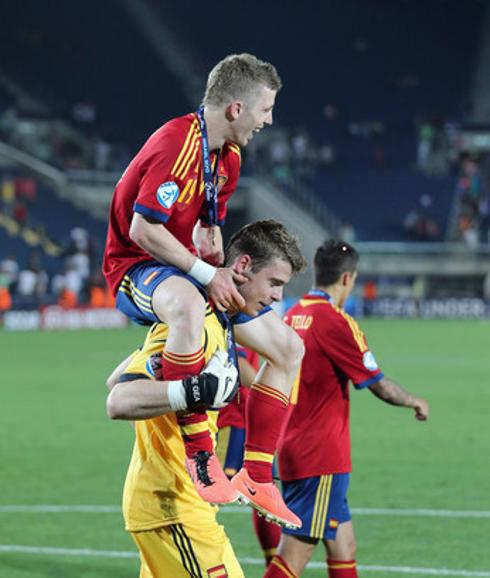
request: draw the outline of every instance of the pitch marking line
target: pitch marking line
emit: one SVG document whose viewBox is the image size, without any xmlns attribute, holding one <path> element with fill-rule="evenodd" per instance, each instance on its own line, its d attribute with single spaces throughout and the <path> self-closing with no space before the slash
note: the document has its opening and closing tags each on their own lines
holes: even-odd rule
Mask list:
<svg viewBox="0 0 490 578">
<path fill-rule="evenodd" d="M 86 557 L 125 558 L 139 558 L 139 554 L 132 551 L 119 551 L 84 549 L 75 549 L 44 547 L 36 547 L 17 545 L 0 545 L 0 553 L 10 553 L 39 554 L 65 556 Z M 405 574 L 413 575 L 438 576 L 480 578 L 490 578 L 490 571 L 478 571 L 460 570 L 441 568 L 430 568 L 386 566 L 378 566 L 358 565 L 359 570 L 366 571 Z M 263 565 L 263 559 L 251 558 L 239 558 L 239 562 L 244 565 Z M 320 562 L 310 562 L 307 568 L 324 568 L 324 563 Z"/>
<path fill-rule="evenodd" d="M 432 509 L 400 509 L 378 508 L 352 508 L 351 512 L 356 515 L 377 516 L 402 516 L 425 517 L 466 518 L 490 518 L 490 511 L 477 511 L 473 510 L 467 511 Z M 88 513 L 121 513 L 121 506 L 95 505 L 0 505 L 0 513 L 65 513 L 69 512 Z M 245 507 L 233 506 L 225 506 L 219 509 L 221 513 L 247 513 L 251 510 Z"/>
</svg>

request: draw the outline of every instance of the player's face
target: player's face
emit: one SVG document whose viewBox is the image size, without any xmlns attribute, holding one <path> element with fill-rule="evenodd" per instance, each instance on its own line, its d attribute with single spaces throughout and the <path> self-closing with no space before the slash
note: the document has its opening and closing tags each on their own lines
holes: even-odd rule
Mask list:
<svg viewBox="0 0 490 578">
<path fill-rule="evenodd" d="M 291 264 L 281 259 L 275 259 L 255 273 L 250 270 L 242 272 L 249 280 L 238 288 L 246 303 L 245 308 L 241 310 L 247 314 L 253 316 L 257 315 L 263 308 L 282 299 L 284 286 L 288 283 L 291 277 L 292 271 Z"/>
<path fill-rule="evenodd" d="M 242 102 L 239 114 L 232 124 L 232 141 L 241 146 L 246 146 L 253 137 L 254 133 L 258 132 L 267 125 L 271 125 L 273 121 L 272 112 L 274 105 L 277 92 L 264 86 L 259 86 L 256 97 Z"/>
</svg>

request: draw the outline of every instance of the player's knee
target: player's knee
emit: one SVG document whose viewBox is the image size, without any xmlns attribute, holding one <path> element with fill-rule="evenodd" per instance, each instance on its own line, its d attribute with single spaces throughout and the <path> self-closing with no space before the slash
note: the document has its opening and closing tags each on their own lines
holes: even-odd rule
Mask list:
<svg viewBox="0 0 490 578">
<path fill-rule="evenodd" d="M 160 291 L 160 287 L 155 291 L 152 304 L 157 317 L 169 325 L 172 329 L 185 331 L 191 334 L 195 332 L 200 334 L 204 323 L 205 313 L 205 301 L 195 287 L 189 284 L 189 287 L 182 286 L 173 291 L 164 290 Z"/>
<path fill-rule="evenodd" d="M 201 334 L 204 323 L 205 315 L 205 304 L 204 300 L 200 298 L 197 299 L 176 298 L 172 302 L 169 308 L 171 311 L 168 321 L 168 325 L 175 331 L 184 331 L 190 334 Z"/>
</svg>

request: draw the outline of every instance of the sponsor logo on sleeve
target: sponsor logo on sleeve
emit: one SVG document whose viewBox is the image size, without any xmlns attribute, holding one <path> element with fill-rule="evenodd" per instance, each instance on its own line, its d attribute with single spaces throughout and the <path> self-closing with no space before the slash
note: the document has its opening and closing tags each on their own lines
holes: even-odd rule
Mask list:
<svg viewBox="0 0 490 578">
<path fill-rule="evenodd" d="M 179 194 L 179 189 L 176 183 L 172 181 L 169 181 L 162 184 L 158 187 L 156 195 L 159 203 L 161 205 L 166 209 L 170 209 L 175 202 L 178 198 Z"/>
<path fill-rule="evenodd" d="M 366 368 L 367 369 L 371 371 L 376 371 L 378 368 L 378 366 L 374 356 L 370 351 L 366 351 L 363 356 L 363 363 Z"/>
</svg>

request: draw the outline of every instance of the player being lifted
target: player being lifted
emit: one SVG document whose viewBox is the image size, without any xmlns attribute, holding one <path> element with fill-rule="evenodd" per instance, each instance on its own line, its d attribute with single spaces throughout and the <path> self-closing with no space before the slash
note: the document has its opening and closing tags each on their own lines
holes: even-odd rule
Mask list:
<svg viewBox="0 0 490 578">
<path fill-rule="evenodd" d="M 110 220 L 103 268 L 107 280 L 117 296 L 117 306 L 133 320 L 145 324 L 160 320 L 169 325 L 169 335 L 163 363 L 163 373 L 166 379 L 179 379 L 200 373 L 204 362 L 201 340 L 205 311 L 204 302 L 199 296 L 199 287 L 204 287 L 218 309 L 241 308 L 245 304 L 234 283 L 243 283 L 246 278 L 227 267 L 218 267 L 224 261 L 220 225 L 225 220 L 227 200 L 236 188 L 240 165 L 240 146 L 245 146 L 256 132 L 272 122 L 272 110 L 281 81 L 274 67 L 249 54 L 230 55 L 213 67 L 209 75 L 202 105 L 197 112 L 169 121 L 153 134 L 131 162 L 116 187 L 110 210 Z M 254 505 L 263 508 L 277 521 L 297 525 L 301 522 L 286 507 L 272 480 L 272 461 L 286 410 L 291 386 L 303 355 L 303 346 L 297 335 L 264 303 L 262 314 L 253 319 L 242 316 L 235 327 L 235 335 L 238 342 L 263 356 L 266 362 L 250 395 L 244 467 L 231 482 L 236 490 Z M 227 502 L 230 495 L 230 485 L 213 452 L 205 415 L 197 412 L 179 417 L 185 441 L 188 470 L 201 496 L 209 502 Z M 197 468 L 200 452 L 210 453 L 203 477 L 203 467 Z"/>
</svg>

